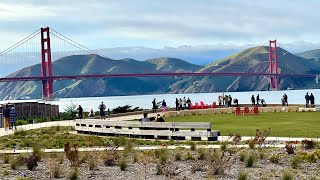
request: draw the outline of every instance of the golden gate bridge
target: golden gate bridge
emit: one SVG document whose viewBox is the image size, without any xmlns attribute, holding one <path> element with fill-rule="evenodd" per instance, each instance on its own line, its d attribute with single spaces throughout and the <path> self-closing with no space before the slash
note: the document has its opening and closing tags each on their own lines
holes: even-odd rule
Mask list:
<svg viewBox="0 0 320 180">
<path fill-rule="evenodd" d="M 16 59 L 7 61 L 5 60 L 0 62 L 8 65 L 2 73 L 8 75 L 5 77 L 0 77 L 0 82 L 9 82 L 32 81 L 41 81 L 42 85 L 42 99 L 53 99 L 53 82 L 63 80 L 74 80 L 98 78 L 114 78 L 137 77 L 152 77 L 175 76 L 261 76 L 268 77 L 270 82 L 270 90 L 278 90 L 278 78 L 283 77 L 315 77 L 318 83 L 319 75 L 315 74 L 288 74 L 278 73 L 277 40 L 269 40 L 269 73 L 258 73 L 236 72 L 158 72 L 154 73 L 150 72 L 146 73 L 134 73 L 114 74 L 110 73 L 102 74 L 90 74 L 68 75 L 53 75 L 54 70 L 52 64 L 52 48 L 61 53 L 60 54 L 60 58 L 69 53 L 69 55 L 80 54 L 84 52 L 88 54 L 96 54 L 104 57 L 103 55 L 80 44 L 52 29 L 48 27 L 45 28 L 41 28 L 12 46 L 0 52 L 0 57 L 8 56 L 10 58 Z M 14 75 L 13 74 L 16 70 L 24 68 L 32 64 L 38 64 L 41 58 L 41 63 L 39 71 L 39 76 L 29 76 L 28 74 Z M 55 61 L 59 57 L 59 52 L 56 55 Z M 28 58 L 23 59 L 24 55 Z M 36 52 L 39 52 L 39 57 Z"/>
</svg>

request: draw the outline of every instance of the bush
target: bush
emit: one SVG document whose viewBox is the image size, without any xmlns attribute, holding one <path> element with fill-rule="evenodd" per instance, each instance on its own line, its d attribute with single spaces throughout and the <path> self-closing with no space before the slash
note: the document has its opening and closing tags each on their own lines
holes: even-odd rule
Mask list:
<svg viewBox="0 0 320 180">
<path fill-rule="evenodd" d="M 189 144 L 190 146 L 190 150 L 195 151 L 196 149 L 196 144 L 194 142 L 190 142 Z"/>
<path fill-rule="evenodd" d="M 117 151 L 112 151 L 108 150 L 104 152 L 103 158 L 103 162 L 105 166 L 112 166 L 116 165 L 120 157 L 119 152 Z"/>
<path fill-rule="evenodd" d="M 6 164 L 8 164 L 10 160 L 10 156 L 11 158 L 10 154 L 4 154 L 3 157 L 3 162 Z"/>
<path fill-rule="evenodd" d="M 18 158 L 14 158 L 10 163 L 10 165 L 11 169 L 15 170 L 18 168 L 16 167 L 22 165 L 22 163 Z"/>
<path fill-rule="evenodd" d="M 66 155 L 66 156 L 70 162 L 71 164 L 71 166 L 78 166 L 80 162 L 79 159 L 78 149 L 78 145 L 77 144 L 73 144 L 73 150 L 71 149 L 70 144 L 69 142 L 68 142 L 64 144 L 64 151 Z"/>
<path fill-rule="evenodd" d="M 298 156 L 293 156 L 290 161 L 291 167 L 294 169 L 298 169 L 300 164 L 302 161 L 302 159 Z"/>
<path fill-rule="evenodd" d="M 179 152 L 178 151 L 175 155 L 175 159 L 176 161 L 180 161 L 181 159 L 181 153 Z"/>
<path fill-rule="evenodd" d="M 284 172 L 283 175 L 282 180 L 292 180 L 293 179 L 293 175 L 292 174 L 288 172 Z"/>
<path fill-rule="evenodd" d="M 34 145 L 32 149 L 32 151 L 34 155 L 38 156 L 39 160 L 40 161 L 43 155 L 43 152 L 40 146 L 38 145 Z"/>
<path fill-rule="evenodd" d="M 16 122 L 16 126 L 25 125 L 29 123 L 25 120 L 17 120 Z"/>
<path fill-rule="evenodd" d="M 186 160 L 194 160 L 194 159 L 193 155 L 189 152 L 188 151 L 184 158 Z"/>
<path fill-rule="evenodd" d="M 61 169 L 59 165 L 57 164 L 53 166 L 52 173 L 53 178 L 59 178 L 61 175 Z"/>
<path fill-rule="evenodd" d="M 239 156 L 241 162 L 244 162 L 246 157 L 246 153 L 245 152 L 241 152 L 240 154 L 240 158 Z"/>
<path fill-rule="evenodd" d="M 121 160 L 119 164 L 121 171 L 125 171 L 127 167 L 127 163 L 124 159 L 122 160 Z"/>
<path fill-rule="evenodd" d="M 273 154 L 270 158 L 270 162 L 275 163 L 279 163 L 279 155 L 277 155 Z"/>
<path fill-rule="evenodd" d="M 91 171 L 95 169 L 96 167 L 96 159 L 94 158 L 90 158 L 88 162 L 89 170 Z"/>
<path fill-rule="evenodd" d="M 247 172 L 242 171 L 239 173 L 238 180 L 247 180 L 248 174 Z"/>
<path fill-rule="evenodd" d="M 250 149 L 254 149 L 255 148 L 255 144 L 254 140 L 250 140 L 248 146 L 249 144 L 249 147 Z"/>
<path fill-rule="evenodd" d="M 223 152 L 224 151 L 227 149 L 228 141 L 225 141 L 221 143 L 220 148 Z"/>
<path fill-rule="evenodd" d="M 307 154 L 303 156 L 303 160 L 304 159 L 310 163 L 316 163 L 317 161 L 316 155 L 312 153 L 313 154 Z"/>
<path fill-rule="evenodd" d="M 264 159 L 265 155 L 264 152 L 260 152 L 259 155 L 260 159 Z"/>
<path fill-rule="evenodd" d="M 78 173 L 78 169 L 76 168 L 72 168 L 72 169 L 69 174 L 69 179 L 72 180 L 78 180 L 79 178 Z"/>
<path fill-rule="evenodd" d="M 248 156 L 248 157 L 245 162 L 245 166 L 248 167 L 253 167 L 253 165 L 255 161 L 255 157 L 254 153 L 250 153 Z"/>
<path fill-rule="evenodd" d="M 37 164 L 40 160 L 40 157 L 39 156 L 35 154 L 32 154 L 28 157 L 21 157 L 20 155 L 20 160 L 23 161 L 26 165 L 28 170 L 35 170 L 33 169 L 39 165 Z"/>
</svg>

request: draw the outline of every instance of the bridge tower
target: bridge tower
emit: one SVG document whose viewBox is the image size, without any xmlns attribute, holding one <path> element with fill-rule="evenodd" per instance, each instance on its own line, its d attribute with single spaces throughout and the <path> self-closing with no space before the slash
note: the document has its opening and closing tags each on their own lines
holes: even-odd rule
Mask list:
<svg viewBox="0 0 320 180">
<path fill-rule="evenodd" d="M 269 56 L 270 70 L 270 74 L 279 74 L 278 73 L 278 66 L 277 49 L 276 40 L 270 40 L 269 43 Z M 273 76 L 271 75 L 270 78 L 270 89 L 271 91 L 275 90 L 278 90 L 278 78 L 277 76 Z"/>
<path fill-rule="evenodd" d="M 54 98 L 53 95 L 53 80 L 49 78 L 52 77 L 52 69 L 51 54 L 50 35 L 50 31 L 49 27 L 45 27 L 47 28 L 41 28 L 41 50 L 42 64 L 41 62 L 42 77 L 45 77 L 50 79 L 42 80 L 42 99 L 45 100 L 51 100 Z"/>
</svg>

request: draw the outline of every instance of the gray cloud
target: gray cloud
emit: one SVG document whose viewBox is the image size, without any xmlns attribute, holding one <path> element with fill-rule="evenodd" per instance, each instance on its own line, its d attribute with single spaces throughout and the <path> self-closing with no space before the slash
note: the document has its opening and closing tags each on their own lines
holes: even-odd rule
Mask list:
<svg viewBox="0 0 320 180">
<path fill-rule="evenodd" d="M 300 48 L 317 46 L 320 42 L 320 37 L 318 37 L 320 13 L 317 13 L 320 2 L 315 0 L 306 1 L 290 0 L 268 0 L 255 1 L 251 0 L 230 0 L 226 1 L 212 0 L 203 0 L 199 1 L 189 0 L 163 0 L 159 1 L 141 0 L 110 0 L 106 1 L 56 0 L 33 0 L 25 2 L 14 0 L 5 0 L 0 3 L 1 16 L 0 21 L 3 26 L 0 31 L 0 49 L 7 47 L 9 43 L 1 41 L 10 32 L 30 34 L 34 29 L 47 25 L 83 44 L 93 48 L 98 48 L 120 46 L 137 46 L 156 47 L 190 45 L 202 45 L 206 44 L 227 46 L 252 44 L 261 45 L 271 39 L 277 38 L 281 42 L 295 49 L 299 49 L 297 42 L 303 42 Z M 10 41 L 19 40 L 20 36 L 12 37 Z"/>
</svg>

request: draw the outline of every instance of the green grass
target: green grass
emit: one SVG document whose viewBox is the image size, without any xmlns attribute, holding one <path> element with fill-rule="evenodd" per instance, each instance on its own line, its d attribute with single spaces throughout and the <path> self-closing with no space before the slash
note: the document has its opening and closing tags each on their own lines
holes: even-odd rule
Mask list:
<svg viewBox="0 0 320 180">
<path fill-rule="evenodd" d="M 293 137 L 315 137 L 320 136 L 320 131 L 319 133 L 320 125 L 319 121 L 320 119 L 320 112 L 276 112 L 274 113 L 262 113 L 258 115 L 243 115 L 237 116 L 233 114 L 220 114 L 206 115 L 186 116 L 172 117 L 164 119 L 168 122 L 211 122 L 212 126 L 212 130 L 220 130 L 223 135 L 227 135 L 231 132 L 239 132 L 243 136 L 254 136 L 256 129 L 265 130 L 271 127 L 272 131 L 270 136 Z"/>
</svg>

